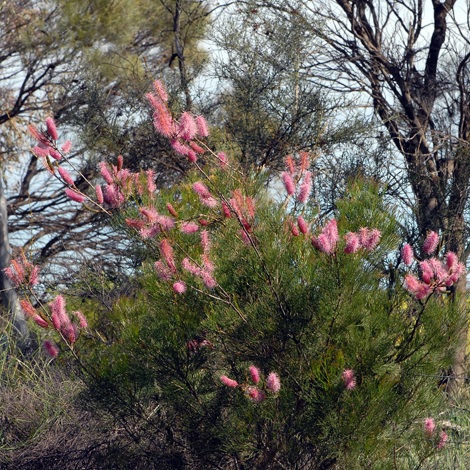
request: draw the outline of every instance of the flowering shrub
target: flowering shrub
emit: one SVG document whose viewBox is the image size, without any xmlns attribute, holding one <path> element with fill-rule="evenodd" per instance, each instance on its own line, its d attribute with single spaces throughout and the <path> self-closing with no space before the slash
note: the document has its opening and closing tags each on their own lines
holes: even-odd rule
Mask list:
<svg viewBox="0 0 470 470">
<path fill-rule="evenodd" d="M 169 139 L 175 152 L 186 156 L 195 168 L 185 181 L 168 191 L 156 190 L 153 172 L 130 173 L 120 156 L 115 167 L 102 162 L 100 172 L 107 185 L 92 187 L 94 195 L 79 192 L 68 173 L 57 170 L 71 200 L 80 203 L 89 200 L 97 207 L 124 220 L 122 231 L 146 248 L 147 259 L 137 274 L 143 289 L 134 300 L 119 303 L 120 321 L 116 325 L 116 341 L 87 363 L 85 371 L 90 376 L 88 398 L 127 422 L 133 421 L 133 434 L 172 428 L 174 444 L 185 447 L 202 468 L 220 468 L 219 463 L 248 468 L 332 468 L 347 462 L 347 468 L 387 468 L 400 453 L 425 446 L 421 422 L 434 412 L 439 393 L 434 376 L 452 363 L 454 334 L 464 321 L 454 304 L 448 301 L 449 287 L 464 271 L 453 253 L 447 253 L 444 264 L 436 258 L 419 261 L 423 281 L 410 272 L 414 256 L 410 246 L 403 248 L 403 263 L 393 270 L 388 266 L 398 247 L 396 223 L 372 185 L 355 185 L 346 199 L 337 202 L 338 214 L 323 223 L 309 200 L 312 187 L 308 153 L 286 158 L 286 170 L 281 176 L 287 199 L 277 202 L 265 185 L 264 172 L 244 176 L 225 154 L 212 152 L 205 142 L 210 131 L 203 117 L 184 112 L 176 121 L 169 112 L 164 86 L 157 80 L 154 93 L 148 94 L 156 131 Z M 23 307 L 41 327 L 52 329 L 75 355 L 80 334 L 89 332 L 86 320 L 79 311 L 68 317 L 62 295 L 38 312 L 28 300 Z M 55 127 L 48 121 L 47 132 L 32 131 L 46 157 L 57 154 Z M 32 296 L 33 288 L 13 265 L 11 272 Z M 435 234 L 425 244 L 425 253 L 432 254 L 438 247 Z M 57 348 L 49 340 L 45 346 L 50 355 L 57 355 Z M 44 160 L 54 174 L 58 164 Z M 428 422 L 425 433 L 435 432 Z M 447 438 L 441 437 L 438 448 Z"/>
</svg>

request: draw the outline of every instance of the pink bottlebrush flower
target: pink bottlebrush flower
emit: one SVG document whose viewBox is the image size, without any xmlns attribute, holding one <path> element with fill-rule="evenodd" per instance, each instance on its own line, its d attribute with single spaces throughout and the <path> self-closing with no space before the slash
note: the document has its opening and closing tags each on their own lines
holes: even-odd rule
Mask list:
<svg viewBox="0 0 470 470">
<path fill-rule="evenodd" d="M 348 390 L 354 390 L 356 386 L 356 380 L 355 375 L 353 370 L 349 369 L 343 371 L 342 376 L 345 386 Z"/>
<path fill-rule="evenodd" d="M 456 266 L 453 271 L 452 278 L 453 282 L 457 282 L 457 281 L 465 272 L 465 266 L 463 263 L 459 262 Z"/>
<path fill-rule="evenodd" d="M 194 142 L 190 142 L 189 145 L 194 152 L 202 154 L 206 151 Z"/>
<path fill-rule="evenodd" d="M 140 213 L 145 217 L 151 222 L 156 222 L 158 219 L 159 215 L 157 211 L 152 207 L 144 207 L 146 206 L 139 208 Z"/>
<path fill-rule="evenodd" d="M 280 382 L 280 378 L 276 372 L 271 372 L 268 376 L 266 380 L 266 386 L 269 391 L 274 394 L 277 394 L 280 390 L 281 386 Z"/>
<path fill-rule="evenodd" d="M 167 281 L 171 280 L 172 276 L 172 274 L 168 267 L 165 265 L 163 263 L 160 259 L 159 261 L 155 262 L 154 266 L 158 276 L 162 279 L 162 280 Z"/>
<path fill-rule="evenodd" d="M 405 265 L 411 265 L 413 262 L 413 249 L 410 244 L 405 244 L 402 250 L 402 259 Z"/>
<path fill-rule="evenodd" d="M 175 226 L 175 222 L 173 218 L 172 217 L 159 215 L 157 218 L 157 222 L 161 227 L 164 231 L 168 231 L 174 228 Z"/>
<path fill-rule="evenodd" d="M 155 173 L 153 170 L 147 170 L 147 189 L 149 192 L 150 193 L 154 193 L 156 190 L 156 186 L 154 181 Z"/>
<path fill-rule="evenodd" d="M 450 269 L 454 269 L 458 262 L 458 259 L 456 254 L 452 252 L 448 252 L 446 255 L 446 264 L 449 270 Z"/>
<path fill-rule="evenodd" d="M 208 253 L 210 250 L 211 244 L 210 240 L 209 233 L 207 230 L 203 230 L 201 233 L 201 243 L 204 253 Z"/>
<path fill-rule="evenodd" d="M 246 207 L 249 215 L 251 219 L 253 219 L 255 215 L 255 204 L 253 198 L 249 197 L 245 197 Z"/>
<path fill-rule="evenodd" d="M 425 283 L 429 285 L 431 282 L 431 278 L 427 272 L 423 272 L 425 273 L 422 273 L 422 278 Z"/>
<path fill-rule="evenodd" d="M 68 188 L 64 190 L 66 194 L 69 198 L 78 203 L 83 203 L 85 199 L 86 198 L 82 195 Z"/>
<path fill-rule="evenodd" d="M 46 147 L 51 147 L 51 143 L 49 139 L 34 126 L 32 125 L 28 125 L 28 129 L 32 136 L 41 144 Z"/>
<path fill-rule="evenodd" d="M 15 273 L 11 267 L 8 267 L 3 270 L 5 274 L 10 280 L 14 286 L 14 287 L 18 287 L 20 285 L 24 282 L 24 277 L 20 277 L 16 272 Z"/>
<path fill-rule="evenodd" d="M 287 172 L 283 172 L 281 176 L 286 190 L 288 195 L 293 195 L 295 192 L 295 184 L 293 179 L 291 175 Z"/>
<path fill-rule="evenodd" d="M 250 374 L 253 382 L 257 385 L 260 380 L 260 372 L 258 368 L 252 365 L 249 369 L 250 370 Z"/>
<path fill-rule="evenodd" d="M 331 247 L 331 251 L 333 251 L 337 242 L 339 238 L 336 219 L 332 218 L 326 225 L 322 232 L 324 234 L 328 237 L 328 240 Z"/>
<path fill-rule="evenodd" d="M 344 250 L 345 253 L 349 254 L 356 253 L 360 247 L 360 243 L 359 238 L 357 234 L 353 232 L 348 232 L 344 237 L 346 241 L 346 246 Z"/>
<path fill-rule="evenodd" d="M 47 352 L 51 358 L 55 358 L 58 354 L 59 351 L 58 350 L 56 346 L 51 342 L 47 340 L 44 342 L 44 346 Z"/>
<path fill-rule="evenodd" d="M 241 210 L 241 204 L 239 204 L 239 199 L 241 199 L 240 195 L 239 195 L 238 191 L 234 191 L 233 193 L 235 197 L 230 199 L 229 202 L 233 210 L 235 211 L 239 218 L 242 218 L 243 216 Z"/>
<path fill-rule="evenodd" d="M 300 154 L 301 166 L 300 171 L 302 174 L 306 171 L 309 166 L 310 161 L 309 154 L 306 152 L 301 152 Z"/>
<path fill-rule="evenodd" d="M 246 231 L 241 229 L 241 230 L 238 231 L 244 244 L 251 246 L 251 242 L 250 238 L 246 232 Z"/>
<path fill-rule="evenodd" d="M 169 212 L 173 217 L 177 218 L 178 216 L 177 212 L 175 210 L 171 204 L 169 203 L 167 203 L 166 206 Z"/>
<path fill-rule="evenodd" d="M 290 174 L 293 178 L 295 176 L 296 172 L 295 164 L 294 160 L 292 156 L 287 156 L 285 159 L 285 165 L 286 169 Z"/>
<path fill-rule="evenodd" d="M 151 103 L 155 110 L 154 117 L 154 126 L 157 132 L 168 138 L 174 134 L 174 128 L 172 118 L 167 108 L 162 102 Z"/>
<path fill-rule="evenodd" d="M 211 198 L 212 196 L 210 192 L 206 186 L 202 183 L 201 182 L 197 182 L 193 184 L 193 191 L 201 198 Z"/>
<path fill-rule="evenodd" d="M 366 227 L 361 227 L 358 234 L 361 247 L 365 248 L 365 245 L 367 245 L 370 234 L 369 229 Z"/>
<path fill-rule="evenodd" d="M 185 234 L 191 234 L 195 233 L 199 230 L 199 226 L 196 223 L 192 222 L 185 222 L 181 224 L 181 231 Z"/>
<path fill-rule="evenodd" d="M 32 317 L 32 318 L 40 327 L 44 328 L 48 328 L 49 325 L 47 321 L 46 321 L 41 317 L 37 314 Z"/>
<path fill-rule="evenodd" d="M 433 434 L 436 426 L 434 421 L 433 418 L 426 418 L 424 422 L 424 431 L 428 438 L 432 437 Z"/>
<path fill-rule="evenodd" d="M 161 100 L 158 97 L 151 93 L 147 93 L 149 94 L 146 94 L 146 98 L 149 100 L 150 104 L 154 110 L 161 104 Z"/>
<path fill-rule="evenodd" d="M 58 140 L 58 135 L 56 125 L 54 119 L 50 117 L 51 118 L 46 118 L 45 123 L 46 123 L 47 131 L 50 137 L 54 140 Z"/>
<path fill-rule="evenodd" d="M 103 198 L 106 203 L 113 208 L 117 208 L 124 202 L 125 198 L 116 184 L 106 185 L 103 195 Z"/>
<path fill-rule="evenodd" d="M 201 276 L 204 284 L 206 288 L 211 289 L 215 288 L 217 285 L 217 283 L 210 273 L 204 270 L 201 271 Z"/>
<path fill-rule="evenodd" d="M 67 171 L 63 168 L 59 166 L 58 171 L 60 175 L 66 184 L 71 185 L 75 184 L 73 180 Z"/>
<path fill-rule="evenodd" d="M 71 141 L 67 141 L 62 145 L 61 149 L 63 154 L 64 153 L 66 155 L 71 151 L 72 147 L 72 143 Z"/>
<path fill-rule="evenodd" d="M 56 330 L 60 330 L 61 326 L 60 320 L 59 316 L 56 313 L 52 313 L 51 317 L 53 326 Z"/>
<path fill-rule="evenodd" d="M 223 202 L 221 203 L 222 205 L 223 213 L 226 218 L 231 218 L 231 214 L 230 210 L 227 205 Z"/>
<path fill-rule="evenodd" d="M 434 272 L 431 263 L 427 260 L 424 261 L 419 263 L 420 264 L 420 268 L 423 274 L 425 273 L 428 274 L 429 277 L 432 278 L 434 277 Z"/>
<path fill-rule="evenodd" d="M 289 223 L 291 227 L 291 231 L 292 235 L 296 237 L 299 236 L 299 231 L 296 226 L 292 220 L 289 220 Z"/>
<path fill-rule="evenodd" d="M 199 220 L 200 225 L 204 226 L 208 226 L 209 224 L 209 222 L 202 218 L 200 219 Z"/>
<path fill-rule="evenodd" d="M 214 209 L 216 206 L 217 208 L 218 203 L 216 199 L 212 197 L 206 198 L 201 197 L 200 200 L 202 204 L 209 208 Z"/>
<path fill-rule="evenodd" d="M 197 266 L 192 263 L 188 258 L 184 258 L 181 264 L 182 264 L 183 269 L 196 276 L 200 276 L 201 274 L 201 269 Z"/>
<path fill-rule="evenodd" d="M 113 184 L 114 181 L 107 164 L 106 162 L 100 162 L 100 168 L 101 174 L 105 180 L 108 184 Z"/>
<path fill-rule="evenodd" d="M 210 260 L 207 254 L 203 254 L 201 257 L 202 259 L 202 263 L 204 267 L 205 270 L 211 275 L 212 275 L 215 269 L 215 267 L 213 263 Z"/>
<path fill-rule="evenodd" d="M 418 291 L 420 284 L 419 280 L 413 275 L 408 273 L 405 277 L 406 289 L 410 292 L 414 293 Z"/>
<path fill-rule="evenodd" d="M 207 122 L 203 115 L 196 117 L 197 133 L 197 135 L 201 137 L 205 137 L 209 136 L 209 127 Z"/>
<path fill-rule="evenodd" d="M 197 128 L 196 123 L 192 115 L 188 112 L 183 112 L 180 117 L 179 121 L 178 132 L 178 136 L 184 140 L 189 141 L 193 140 L 197 133 Z"/>
<path fill-rule="evenodd" d="M 33 152 L 36 156 L 40 156 L 44 157 L 48 155 L 49 155 L 50 148 L 44 148 L 36 146 L 34 147 L 33 148 Z"/>
<path fill-rule="evenodd" d="M 36 309 L 32 306 L 30 302 L 25 300 L 20 300 L 20 304 L 24 313 L 26 317 L 32 317 L 37 314 L 37 313 Z"/>
<path fill-rule="evenodd" d="M 373 229 L 369 234 L 369 238 L 365 242 L 363 246 L 366 250 L 371 251 L 372 251 L 376 248 L 379 243 L 381 237 L 381 233 L 382 232 L 377 229 Z"/>
<path fill-rule="evenodd" d="M 308 233 L 308 228 L 307 224 L 301 215 L 297 219 L 298 226 L 301 233 L 305 235 L 306 234 Z"/>
<path fill-rule="evenodd" d="M 50 150 L 49 148 L 49 155 L 54 158 L 54 159 L 58 161 L 62 159 L 62 155 L 57 151 L 51 148 Z"/>
<path fill-rule="evenodd" d="M 175 292 L 181 295 L 182 294 L 186 291 L 186 287 L 185 283 L 181 281 L 178 281 L 173 284 L 173 288 Z"/>
<path fill-rule="evenodd" d="M 197 160 L 197 156 L 195 152 L 191 149 L 189 149 L 187 155 L 190 162 L 195 163 Z"/>
<path fill-rule="evenodd" d="M 103 204 L 104 200 L 103 197 L 103 193 L 100 185 L 96 185 L 95 188 L 97 199 L 99 203 L 99 204 Z"/>
<path fill-rule="evenodd" d="M 444 273 L 444 269 L 443 265 L 441 261 L 435 258 L 431 258 L 430 260 L 427 260 L 429 265 L 430 265 L 435 276 L 438 277 L 439 275 Z"/>
<path fill-rule="evenodd" d="M 248 387 L 247 392 L 248 396 L 252 401 L 256 403 L 260 403 L 265 400 L 266 396 L 265 396 L 264 392 L 256 387 Z"/>
<path fill-rule="evenodd" d="M 82 312 L 80 311 L 75 311 L 74 314 L 78 319 L 80 326 L 82 329 L 86 329 L 88 326 L 88 322 L 86 318 Z"/>
<path fill-rule="evenodd" d="M 440 440 L 437 445 L 437 449 L 440 450 L 444 447 L 445 447 L 448 439 L 448 436 L 446 432 L 444 431 L 443 430 L 440 434 Z"/>
<path fill-rule="evenodd" d="M 221 152 L 217 154 L 217 155 L 219 162 L 219 167 L 222 169 L 226 169 L 226 168 L 228 164 L 228 160 L 226 154 L 223 152 Z"/>
<path fill-rule="evenodd" d="M 38 284 L 39 280 L 39 267 L 37 266 L 33 266 L 31 272 L 29 282 L 30 285 L 34 285 Z"/>
<path fill-rule="evenodd" d="M 149 228 L 144 228 L 140 229 L 139 234 L 143 240 L 144 239 L 153 238 L 161 232 L 160 226 L 157 223 Z"/>
<path fill-rule="evenodd" d="M 129 227 L 133 228 L 138 230 L 144 227 L 146 224 L 143 220 L 135 219 L 126 219 L 126 222 Z"/>
<path fill-rule="evenodd" d="M 310 196 L 312 189 L 311 173 L 307 171 L 300 187 L 300 189 L 298 197 L 298 201 L 302 204 L 306 204 L 307 201 Z"/>
<path fill-rule="evenodd" d="M 423 250 L 429 255 L 433 253 L 436 249 L 438 245 L 439 241 L 439 237 L 437 233 L 436 233 L 432 231 L 427 235 L 427 237 L 423 245 Z"/>
<path fill-rule="evenodd" d="M 233 388 L 237 387 L 238 385 L 238 383 L 234 380 L 231 379 L 224 375 L 220 377 L 221 381 L 227 386 Z"/>
<path fill-rule="evenodd" d="M 317 238 L 313 237 L 312 238 L 312 243 L 318 250 L 327 254 L 331 254 L 333 250 L 328 237 L 324 234 L 320 234 Z"/>
<path fill-rule="evenodd" d="M 160 251 L 166 262 L 166 263 L 172 272 L 176 273 L 176 266 L 175 266 L 173 250 L 170 244 L 168 239 L 165 238 L 160 241 Z"/>
<path fill-rule="evenodd" d="M 156 93 L 160 98 L 161 100 L 165 102 L 168 101 L 168 95 L 165 88 L 164 84 L 159 80 L 155 80 L 153 85 Z"/>
</svg>

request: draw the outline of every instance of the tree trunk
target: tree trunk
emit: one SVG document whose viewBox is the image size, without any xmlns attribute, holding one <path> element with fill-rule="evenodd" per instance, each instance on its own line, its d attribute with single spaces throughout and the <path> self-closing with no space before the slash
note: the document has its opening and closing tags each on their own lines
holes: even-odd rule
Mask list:
<svg viewBox="0 0 470 470">
<path fill-rule="evenodd" d="M 9 279 L 2 271 L 10 265 L 10 249 L 8 235 L 7 212 L 6 200 L 3 187 L 3 176 L 0 172 L 0 272 L 0 285 L 1 299 L 7 313 L 7 317 L 12 326 L 14 335 L 18 338 L 18 345 L 24 354 L 30 354 L 32 345 L 27 324 L 15 290 Z M 0 345 L 6 348 L 8 340 L 5 331 L 0 339 Z"/>
</svg>

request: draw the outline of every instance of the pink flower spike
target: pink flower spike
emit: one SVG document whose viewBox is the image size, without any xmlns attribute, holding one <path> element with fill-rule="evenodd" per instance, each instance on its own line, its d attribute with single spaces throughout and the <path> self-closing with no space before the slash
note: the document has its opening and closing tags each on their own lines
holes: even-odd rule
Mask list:
<svg viewBox="0 0 470 470">
<path fill-rule="evenodd" d="M 110 172 L 106 162 L 100 162 L 100 168 L 101 174 L 105 180 L 108 184 L 113 184 L 114 181 L 112 176 Z"/>
<path fill-rule="evenodd" d="M 260 380 L 260 372 L 258 368 L 252 365 L 249 369 L 250 370 L 250 374 L 253 382 L 257 385 Z"/>
<path fill-rule="evenodd" d="M 438 245 L 439 241 L 439 237 L 437 233 L 430 231 L 423 245 L 423 250 L 429 255 L 433 253 L 436 249 Z"/>
<path fill-rule="evenodd" d="M 247 391 L 249 399 L 256 403 L 260 403 L 265 400 L 266 396 L 265 396 L 264 392 L 256 387 L 248 387 Z"/>
<path fill-rule="evenodd" d="M 216 199 L 212 197 L 206 198 L 201 197 L 200 199 L 202 204 L 212 209 L 214 209 L 218 204 Z"/>
<path fill-rule="evenodd" d="M 224 375 L 220 377 L 221 381 L 227 386 L 233 388 L 237 387 L 238 385 L 238 383 L 234 380 L 231 379 Z"/>
<path fill-rule="evenodd" d="M 201 269 L 197 266 L 190 262 L 189 258 L 184 258 L 181 264 L 183 268 L 183 269 L 196 276 L 201 276 Z"/>
<path fill-rule="evenodd" d="M 32 306 L 30 302 L 25 300 L 20 300 L 20 304 L 24 313 L 27 318 L 32 317 L 37 314 L 37 313 L 36 309 Z"/>
<path fill-rule="evenodd" d="M 195 233 L 199 230 L 199 226 L 196 223 L 192 222 L 186 222 L 181 224 L 181 231 L 185 234 L 191 234 Z"/>
<path fill-rule="evenodd" d="M 335 220 L 334 218 L 329 221 L 325 227 L 322 232 L 324 234 L 328 237 L 328 240 L 331 247 L 331 251 L 333 251 L 335 247 L 336 243 L 339 239 L 339 238 L 336 219 Z"/>
<path fill-rule="evenodd" d="M 56 127 L 54 119 L 50 117 L 51 118 L 46 118 L 45 122 L 46 124 L 48 134 L 50 135 L 53 140 L 58 140 L 58 136 Z"/>
<path fill-rule="evenodd" d="M 194 142 L 190 142 L 190 144 L 189 144 L 192 150 L 197 153 L 203 154 L 206 151 Z"/>
<path fill-rule="evenodd" d="M 62 159 L 62 155 L 57 151 L 53 149 L 49 149 L 49 155 L 54 158 L 54 159 L 58 161 Z"/>
<path fill-rule="evenodd" d="M 58 354 L 59 351 L 58 350 L 53 344 L 53 343 L 47 340 L 44 342 L 44 346 L 47 352 L 51 358 L 55 358 Z"/>
<path fill-rule="evenodd" d="M 33 152 L 36 156 L 40 156 L 44 157 L 48 155 L 49 155 L 50 149 L 48 148 L 44 148 L 36 146 L 34 147 L 33 148 Z"/>
<path fill-rule="evenodd" d="M 66 184 L 71 185 L 75 184 L 74 183 L 73 179 L 72 179 L 67 171 L 63 168 L 59 166 L 58 171 L 60 175 Z"/>
<path fill-rule="evenodd" d="M 297 219 L 298 226 L 301 233 L 305 235 L 306 234 L 308 233 L 308 228 L 307 224 L 301 215 Z"/>
<path fill-rule="evenodd" d="M 413 249 L 410 244 L 405 244 L 402 250 L 402 259 L 405 265 L 411 265 L 413 262 Z"/>
<path fill-rule="evenodd" d="M 193 163 L 197 161 L 197 156 L 195 152 L 191 149 L 189 149 L 187 154 L 189 161 Z"/>
<path fill-rule="evenodd" d="M 62 146 L 61 148 L 62 152 L 66 155 L 71 151 L 72 147 L 72 142 L 70 141 L 66 141 Z"/>
<path fill-rule="evenodd" d="M 269 391 L 274 394 L 277 394 L 280 390 L 281 386 L 279 377 L 277 373 L 275 372 L 271 372 L 268 376 L 266 380 L 266 386 Z"/>
<path fill-rule="evenodd" d="M 458 259 L 456 254 L 452 252 L 448 252 L 446 255 L 446 264 L 449 269 L 454 269 L 458 262 Z"/>
<path fill-rule="evenodd" d="M 299 236 L 299 232 L 293 221 L 290 220 L 289 222 L 291 226 L 291 231 L 292 235 L 296 237 Z"/>
<path fill-rule="evenodd" d="M 197 133 L 196 123 L 192 115 L 188 112 L 183 112 L 180 117 L 180 122 L 178 128 L 178 136 L 184 140 L 189 141 L 193 140 Z"/>
<path fill-rule="evenodd" d="M 174 283 L 173 286 L 174 291 L 180 295 L 184 293 L 186 291 L 186 287 L 185 283 L 181 281 L 178 281 Z"/>
<path fill-rule="evenodd" d="M 172 277 L 172 273 L 171 272 L 167 266 L 163 264 L 161 260 L 158 260 L 154 265 L 156 271 L 158 276 L 163 280 L 165 281 L 169 281 Z"/>
<path fill-rule="evenodd" d="M 52 313 L 51 317 L 53 326 L 56 330 L 60 330 L 61 326 L 60 320 L 58 314 L 54 313 Z"/>
<path fill-rule="evenodd" d="M 436 426 L 434 421 L 433 418 L 426 418 L 424 422 L 424 431 L 427 436 L 428 437 L 432 437 L 433 434 Z"/>
<path fill-rule="evenodd" d="M 28 129 L 32 136 L 37 140 L 39 144 L 44 146 L 45 147 L 51 147 L 51 143 L 48 138 L 41 133 L 36 127 L 32 125 L 28 125 Z"/>
<path fill-rule="evenodd" d="M 154 193 L 156 190 L 156 186 L 154 181 L 155 173 L 153 170 L 147 170 L 147 189 L 149 192 L 150 193 Z"/>
<path fill-rule="evenodd" d="M 78 318 L 80 326 L 82 329 L 86 329 L 88 326 L 88 322 L 86 318 L 82 312 L 80 311 L 75 311 L 74 313 L 77 318 Z"/>
<path fill-rule="evenodd" d="M 207 230 L 203 230 L 201 233 L 201 243 L 204 253 L 208 253 L 210 249 L 211 245 L 210 239 L 209 237 L 209 233 Z"/>
<path fill-rule="evenodd" d="M 293 195 L 295 192 L 295 184 L 293 179 L 289 173 L 287 172 L 283 172 L 281 176 L 282 176 L 283 182 L 288 195 Z"/>
<path fill-rule="evenodd" d="M 369 236 L 362 243 L 363 248 L 364 248 L 369 251 L 373 251 L 377 246 L 380 240 L 381 236 L 381 232 L 377 229 L 373 229 L 370 233 L 369 231 Z"/>
<path fill-rule="evenodd" d="M 69 198 L 78 203 L 83 203 L 85 199 L 85 197 L 78 193 L 68 188 L 64 190 L 66 194 Z"/>
<path fill-rule="evenodd" d="M 201 198 L 211 198 L 212 196 L 210 192 L 206 186 L 202 183 L 201 182 L 197 182 L 193 184 L 193 191 Z"/>
<path fill-rule="evenodd" d="M 296 172 L 295 164 L 292 156 L 287 156 L 285 159 L 285 163 L 286 169 L 290 174 L 293 178 L 295 176 Z"/>
<path fill-rule="evenodd" d="M 154 89 L 156 93 L 160 98 L 161 100 L 165 102 L 168 101 L 168 95 L 165 88 L 164 84 L 159 80 L 155 80 L 153 86 L 154 84 Z"/>
<path fill-rule="evenodd" d="M 209 136 L 209 127 L 207 122 L 203 115 L 196 117 L 197 132 L 198 136 L 202 137 L 206 137 Z"/>
<path fill-rule="evenodd" d="M 155 110 L 154 117 L 154 126 L 157 132 L 168 138 L 174 135 L 174 128 L 172 118 L 166 106 L 161 102 L 152 103 L 152 107 L 153 105 Z"/>
<path fill-rule="evenodd" d="M 120 191 L 119 187 L 115 184 L 112 184 L 105 187 L 103 197 L 105 202 L 111 206 L 112 208 L 116 208 L 120 206 L 124 201 L 125 197 Z"/>
<path fill-rule="evenodd" d="M 328 238 L 325 234 L 320 234 L 316 239 L 312 236 L 312 244 L 320 251 L 327 254 L 331 254 L 333 250 L 333 249 Z"/>
<path fill-rule="evenodd" d="M 311 173 L 307 172 L 300 187 L 300 189 L 298 197 L 298 201 L 302 204 L 306 204 L 310 196 L 312 189 Z"/>
<path fill-rule="evenodd" d="M 432 293 L 432 289 L 426 284 L 424 283 L 420 283 L 417 290 L 415 294 L 417 299 L 422 299 L 426 297 Z"/>
<path fill-rule="evenodd" d="M 222 203 L 222 207 L 224 216 L 227 218 L 231 218 L 231 214 L 230 210 L 227 205 L 223 202 Z"/>
<path fill-rule="evenodd" d="M 448 439 L 448 436 L 446 432 L 444 431 L 443 430 L 440 434 L 440 440 L 437 445 L 437 449 L 440 450 L 444 447 L 445 447 Z"/>
<path fill-rule="evenodd" d="M 201 276 L 204 284 L 206 288 L 211 289 L 215 288 L 217 285 L 217 283 L 210 273 L 206 271 L 201 271 Z"/>
<path fill-rule="evenodd" d="M 33 316 L 33 319 L 40 327 L 44 328 L 48 328 L 49 325 L 47 321 L 46 321 L 41 317 L 37 314 Z"/>
<path fill-rule="evenodd" d="M 103 204 L 104 200 L 103 197 L 103 193 L 100 185 L 96 185 L 95 188 L 97 199 L 100 204 Z"/>
<path fill-rule="evenodd" d="M 361 247 L 365 248 L 365 245 L 367 245 L 367 242 L 369 238 L 370 232 L 369 234 L 369 229 L 366 227 L 361 227 L 358 234 L 359 235 L 359 239 Z"/>
<path fill-rule="evenodd" d="M 358 250 L 360 246 L 359 238 L 357 234 L 353 232 L 348 232 L 344 237 L 346 241 L 346 246 L 344 250 L 345 253 L 348 254 L 356 253 Z"/>
<path fill-rule="evenodd" d="M 168 240 L 169 239 L 162 239 L 160 242 L 160 249 L 161 253 L 165 260 L 168 266 L 172 272 L 176 273 L 176 267 L 174 261 L 174 257 L 173 250 Z"/>
<path fill-rule="evenodd" d="M 342 376 L 345 386 L 348 390 L 354 390 L 356 386 L 356 380 L 355 375 L 353 370 L 349 369 L 343 371 Z"/>
<path fill-rule="evenodd" d="M 414 275 L 409 274 L 405 276 L 405 281 L 407 290 L 413 293 L 417 292 L 421 283 L 418 280 Z"/>
<path fill-rule="evenodd" d="M 171 204 L 169 203 L 167 203 L 166 206 L 169 212 L 173 217 L 177 218 L 178 216 L 177 212 L 175 210 Z"/>
<path fill-rule="evenodd" d="M 219 160 L 219 167 L 222 169 L 226 169 L 228 162 L 228 160 L 226 154 L 223 152 L 221 152 L 217 154 L 217 156 Z"/>
</svg>

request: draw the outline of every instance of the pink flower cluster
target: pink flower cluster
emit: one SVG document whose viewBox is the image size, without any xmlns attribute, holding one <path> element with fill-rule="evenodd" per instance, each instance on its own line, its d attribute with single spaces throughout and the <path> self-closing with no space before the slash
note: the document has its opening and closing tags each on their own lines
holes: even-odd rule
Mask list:
<svg viewBox="0 0 470 470">
<path fill-rule="evenodd" d="M 201 182 L 197 182 L 193 184 L 193 191 L 199 196 L 201 203 L 210 208 L 214 208 L 218 205 L 217 201 L 212 195 L 207 187 Z"/>
<path fill-rule="evenodd" d="M 336 244 L 339 239 L 337 227 L 337 223 L 335 219 L 331 219 L 326 225 L 323 229 L 321 234 L 317 237 L 312 237 L 311 241 L 314 247 L 318 250 L 327 254 L 332 254 L 335 250 Z"/>
<path fill-rule="evenodd" d="M 349 369 L 347 369 L 343 371 L 342 376 L 345 386 L 347 390 L 354 390 L 356 387 L 356 378 L 353 370 Z"/>
<path fill-rule="evenodd" d="M 366 227 L 362 227 L 358 233 L 348 232 L 344 237 L 346 241 L 346 246 L 344 252 L 348 254 L 355 253 L 361 248 L 362 248 L 368 251 L 372 251 L 376 248 L 380 241 L 381 233 L 378 229 L 374 229 L 370 230 Z"/>
<path fill-rule="evenodd" d="M 62 145 L 60 151 L 57 145 L 58 135 L 56 125 L 53 118 L 50 117 L 45 120 L 46 129 L 41 131 L 32 125 L 28 126 L 29 131 L 39 144 L 33 148 L 34 154 L 38 157 L 42 157 L 44 166 L 50 171 L 53 172 L 53 171 L 45 159 L 48 155 L 57 160 L 61 160 L 63 156 L 69 153 L 72 147 L 72 143 L 68 140 Z"/>
<path fill-rule="evenodd" d="M 34 265 L 27 260 L 23 252 L 19 257 L 11 261 L 10 267 L 4 269 L 4 273 L 10 280 L 15 287 L 22 285 L 28 285 L 32 286 L 37 284 L 39 280 L 39 267 Z"/>
<path fill-rule="evenodd" d="M 148 93 L 147 97 L 154 111 L 154 126 L 157 132 L 170 140 L 171 145 L 175 152 L 183 156 L 187 156 L 191 162 L 197 162 L 197 153 L 201 154 L 205 151 L 193 141 L 196 137 L 203 138 L 209 136 L 209 128 L 207 122 L 203 116 L 197 116 L 195 119 L 192 114 L 188 112 L 183 112 L 180 116 L 178 121 L 173 120 L 167 105 L 168 97 L 162 81 L 156 80 L 154 84 L 155 93 Z"/>
<path fill-rule="evenodd" d="M 412 274 L 405 275 L 405 285 L 407 290 L 416 296 L 417 299 L 422 299 L 436 291 L 444 291 L 458 281 L 465 271 L 465 267 L 463 263 L 459 262 L 456 254 L 452 252 L 448 252 L 445 257 L 445 264 L 435 257 L 420 262 L 419 265 L 421 273 L 422 281 Z M 425 242 L 428 254 L 434 252 L 440 240 L 434 236 L 434 232 L 430 232 Z M 412 264 L 412 247 L 406 244 L 402 253 L 403 261 L 407 264 Z"/>
<path fill-rule="evenodd" d="M 262 403 L 266 398 L 266 392 L 273 394 L 278 394 L 281 387 L 279 376 L 276 372 L 271 372 L 266 379 L 265 386 L 266 384 L 266 389 L 262 390 L 259 386 L 243 385 L 242 389 L 246 392 L 246 396 L 252 401 L 256 403 Z M 251 380 L 257 385 L 260 383 L 260 370 L 256 367 L 252 365 L 249 369 Z M 220 377 L 221 381 L 228 387 L 235 388 L 239 385 L 236 381 L 231 379 L 224 375 Z"/>
<path fill-rule="evenodd" d="M 423 425 L 425 436 L 429 439 L 433 439 L 434 437 L 436 426 L 433 418 L 427 418 L 424 422 L 424 427 Z M 439 435 L 439 440 L 436 445 L 437 449 L 440 450 L 446 446 L 448 440 L 448 436 L 445 431 L 441 431 Z"/>
<path fill-rule="evenodd" d="M 312 177 L 311 172 L 306 171 L 309 165 L 309 155 L 305 152 L 301 152 L 300 159 L 300 166 L 298 168 L 292 156 L 288 156 L 285 161 L 286 167 L 286 171 L 281 174 L 284 186 L 288 195 L 292 196 L 297 192 L 295 180 L 297 179 L 300 184 L 297 199 L 299 203 L 306 204 L 310 196 L 312 189 Z"/>
</svg>

